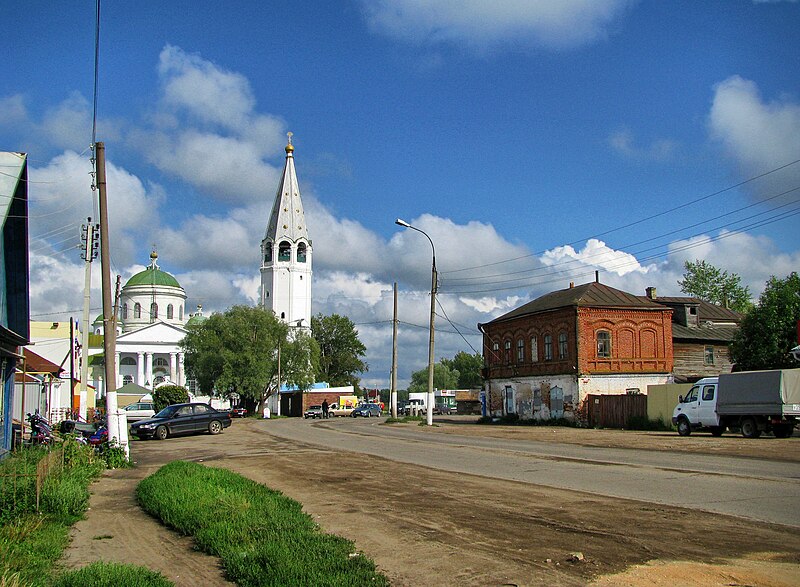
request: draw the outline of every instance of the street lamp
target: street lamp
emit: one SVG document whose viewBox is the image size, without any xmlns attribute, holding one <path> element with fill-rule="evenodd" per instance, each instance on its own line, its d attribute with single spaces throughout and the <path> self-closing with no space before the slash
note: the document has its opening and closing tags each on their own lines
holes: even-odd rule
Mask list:
<svg viewBox="0 0 800 587">
<path fill-rule="evenodd" d="M 434 324 L 437 287 L 437 275 L 434 243 L 427 233 L 398 218 L 395 222 L 397 225 L 417 231 L 424 235 L 430 242 L 432 249 L 432 270 L 431 303 L 429 335 L 428 379 L 428 387 L 426 407 L 426 413 L 427 425 L 433 425 L 433 410 L 435 403 L 433 382 L 434 372 L 434 335 L 435 329 Z"/>
</svg>

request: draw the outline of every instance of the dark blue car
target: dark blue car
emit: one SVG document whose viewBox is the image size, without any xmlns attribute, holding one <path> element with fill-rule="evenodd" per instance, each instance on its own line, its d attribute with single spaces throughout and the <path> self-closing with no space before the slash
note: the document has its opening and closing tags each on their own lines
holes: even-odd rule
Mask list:
<svg viewBox="0 0 800 587">
<path fill-rule="evenodd" d="M 199 403 L 187 403 L 170 405 L 159 412 L 152 418 L 140 421 L 131 425 L 131 434 L 141 439 L 152 438 L 162 440 L 172 436 L 189 433 L 208 432 L 212 434 L 218 434 L 231 425 L 231 418 L 229 413 L 216 410 L 207 404 Z"/>
</svg>

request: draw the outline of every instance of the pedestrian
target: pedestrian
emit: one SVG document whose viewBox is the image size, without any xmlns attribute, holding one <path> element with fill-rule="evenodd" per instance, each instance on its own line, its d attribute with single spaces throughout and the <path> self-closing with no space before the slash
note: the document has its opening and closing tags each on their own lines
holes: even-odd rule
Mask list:
<svg viewBox="0 0 800 587">
<path fill-rule="evenodd" d="M 326 399 L 324 399 L 322 405 L 322 411 L 323 419 L 328 419 L 329 405 Z"/>
</svg>

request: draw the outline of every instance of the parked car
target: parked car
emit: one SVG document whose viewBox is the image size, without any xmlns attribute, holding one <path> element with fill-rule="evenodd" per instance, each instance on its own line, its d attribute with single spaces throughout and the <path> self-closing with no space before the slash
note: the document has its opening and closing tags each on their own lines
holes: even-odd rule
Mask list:
<svg viewBox="0 0 800 587">
<path fill-rule="evenodd" d="M 372 403 L 364 404 L 355 408 L 351 414 L 352 417 L 371 417 L 373 416 L 380 417 L 382 413 L 381 408 L 379 405 Z"/>
<path fill-rule="evenodd" d="M 225 428 L 231 426 L 231 417 L 229 413 L 216 410 L 207 404 L 201 403 L 185 403 L 171 405 L 158 412 L 154 417 L 136 422 L 131 427 L 131 434 L 141 439 L 153 437 L 162 440 L 174 435 L 207 431 L 211 434 L 219 434 Z"/>
<path fill-rule="evenodd" d="M 434 415 L 438 414 L 439 415 L 451 415 L 451 407 L 446 404 L 436 404 L 433 411 Z"/>
<path fill-rule="evenodd" d="M 323 411 L 321 405 L 311 405 L 304 413 L 304 418 L 310 418 L 314 419 L 323 417 Z"/>
<path fill-rule="evenodd" d="M 125 414 L 128 422 L 130 423 L 149 418 L 151 418 L 155 415 L 154 404 L 151 402 L 137 402 L 129 405 L 121 409 L 125 412 Z"/>
<path fill-rule="evenodd" d="M 230 410 L 230 413 L 231 417 L 236 417 L 241 418 L 246 417 L 247 413 L 247 409 L 243 407 L 235 407 Z"/>
</svg>

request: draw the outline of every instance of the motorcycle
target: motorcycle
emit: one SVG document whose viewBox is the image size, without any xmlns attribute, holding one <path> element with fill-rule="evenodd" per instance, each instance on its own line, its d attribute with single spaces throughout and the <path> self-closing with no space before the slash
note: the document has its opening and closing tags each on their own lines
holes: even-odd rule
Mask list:
<svg viewBox="0 0 800 587">
<path fill-rule="evenodd" d="M 30 442 L 33 445 L 51 445 L 54 443 L 54 439 L 52 427 L 48 421 L 37 412 L 32 414 L 28 412 L 27 417 L 31 427 Z"/>
</svg>

